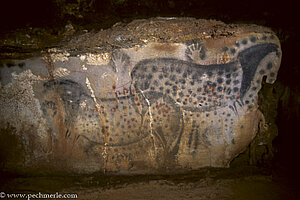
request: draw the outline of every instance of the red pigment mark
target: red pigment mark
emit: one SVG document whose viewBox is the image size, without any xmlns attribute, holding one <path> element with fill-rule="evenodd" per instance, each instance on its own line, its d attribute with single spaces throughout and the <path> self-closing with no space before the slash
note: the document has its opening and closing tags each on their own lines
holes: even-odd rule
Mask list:
<svg viewBox="0 0 300 200">
<path fill-rule="evenodd" d="M 115 92 L 115 95 L 117 99 L 118 97 L 118 92 Z"/>
<path fill-rule="evenodd" d="M 124 122 L 126 122 L 126 118 L 124 118 Z"/>
<path fill-rule="evenodd" d="M 159 109 L 159 105 L 156 104 L 156 109 Z"/>
<path fill-rule="evenodd" d="M 131 125 L 129 125 L 128 128 L 131 129 Z"/>
<path fill-rule="evenodd" d="M 133 94 L 135 93 L 135 89 L 133 87 L 131 90 Z"/>
<path fill-rule="evenodd" d="M 215 95 L 215 98 L 218 98 L 218 95 Z"/>
<path fill-rule="evenodd" d="M 186 95 L 186 97 L 189 97 L 191 95 Z"/>
<path fill-rule="evenodd" d="M 184 100 L 187 101 L 187 98 Z"/>
<path fill-rule="evenodd" d="M 140 106 L 140 103 L 138 101 L 137 106 Z"/>
<path fill-rule="evenodd" d="M 198 103 L 196 102 L 192 103 L 195 105 Z"/>
<path fill-rule="evenodd" d="M 113 84 L 112 89 L 115 90 L 116 88 L 115 84 L 114 86 Z"/>
<path fill-rule="evenodd" d="M 229 99 L 228 95 L 227 97 L 226 95 L 226 99 Z"/>
<path fill-rule="evenodd" d="M 236 99 L 239 99 L 240 97 L 241 96 L 237 96 Z"/>
<path fill-rule="evenodd" d="M 204 92 L 207 92 L 208 89 L 206 88 L 204 88 Z"/>
<path fill-rule="evenodd" d="M 131 117 L 131 121 L 134 121 L 136 119 L 132 118 Z"/>
<path fill-rule="evenodd" d="M 204 103 L 203 99 L 202 101 L 201 99 L 200 103 Z"/>
<path fill-rule="evenodd" d="M 208 95 L 209 98 L 213 97 L 211 96 L 213 95 Z"/>
<path fill-rule="evenodd" d="M 138 97 L 135 97 L 135 101 L 138 101 Z"/>
<path fill-rule="evenodd" d="M 212 89 L 212 92 L 215 92 L 216 88 L 214 86 Z"/>
<path fill-rule="evenodd" d="M 116 108 L 112 108 L 111 111 L 112 112 L 116 112 Z"/>
</svg>

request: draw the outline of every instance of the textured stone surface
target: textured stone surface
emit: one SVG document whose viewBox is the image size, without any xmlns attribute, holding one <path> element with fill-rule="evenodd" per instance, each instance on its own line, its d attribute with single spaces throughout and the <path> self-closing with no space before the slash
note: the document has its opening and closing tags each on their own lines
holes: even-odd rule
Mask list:
<svg viewBox="0 0 300 200">
<path fill-rule="evenodd" d="M 98 171 L 128 173 L 149 173 L 187 169 L 195 169 L 208 166 L 217 167 L 227 167 L 232 159 L 245 149 L 255 136 L 263 117 L 257 106 L 257 95 L 263 80 L 270 84 L 275 82 L 281 59 L 281 52 L 279 40 L 269 29 L 253 25 L 226 25 L 221 22 L 190 19 L 157 18 L 148 20 L 139 20 L 126 25 L 117 25 L 110 29 L 94 34 L 83 35 L 73 39 L 62 48 L 50 49 L 41 56 L 24 60 L 12 60 L 1 68 L 0 118 L 1 128 L 13 127 L 17 135 L 22 139 L 26 154 L 24 166 L 49 166 L 54 169 L 72 170 L 76 172 L 93 172 Z"/>
</svg>

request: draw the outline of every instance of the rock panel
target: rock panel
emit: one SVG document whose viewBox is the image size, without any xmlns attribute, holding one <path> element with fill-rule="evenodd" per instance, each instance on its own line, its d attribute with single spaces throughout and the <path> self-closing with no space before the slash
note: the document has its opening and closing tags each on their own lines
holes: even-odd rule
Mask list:
<svg viewBox="0 0 300 200">
<path fill-rule="evenodd" d="M 99 171 L 119 173 L 149 173 L 177 171 L 205 167 L 228 167 L 231 160 L 244 150 L 255 137 L 259 124 L 264 119 L 258 108 L 257 96 L 263 81 L 274 84 L 281 61 L 281 52 L 279 40 L 270 29 L 252 25 L 227 25 L 220 22 L 180 18 L 165 19 L 158 18 L 146 20 L 139 20 L 122 27 L 117 26 L 94 35 L 85 44 L 95 40 L 104 45 L 99 48 L 95 46 L 85 47 L 74 39 L 66 46 L 56 49 L 50 49 L 40 57 L 16 60 L 1 68 L 0 121 L 2 127 L 13 126 L 16 133 L 24 142 L 26 156 L 24 166 L 47 166 L 54 169 L 69 170 L 76 172 L 92 172 Z M 148 30 L 143 29 L 143 34 L 135 33 L 126 33 L 133 28 L 148 27 Z M 191 30 L 185 30 L 179 27 L 185 20 Z M 99 38 L 102 33 L 112 33 L 105 38 Z M 164 30 L 173 30 L 169 37 Z M 182 32 L 189 32 L 185 38 Z M 160 25 L 156 30 L 155 23 Z M 131 40 L 123 40 L 131 36 Z M 178 31 L 178 37 L 173 33 Z"/>
</svg>

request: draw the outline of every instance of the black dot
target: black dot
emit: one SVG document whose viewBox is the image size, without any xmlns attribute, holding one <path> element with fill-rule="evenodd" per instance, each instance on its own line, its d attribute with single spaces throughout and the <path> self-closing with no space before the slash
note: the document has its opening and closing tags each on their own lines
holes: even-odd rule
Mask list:
<svg viewBox="0 0 300 200">
<path fill-rule="evenodd" d="M 260 82 L 259 78 L 257 81 L 256 79 L 256 83 L 260 83 Z"/>
<path fill-rule="evenodd" d="M 166 93 L 169 94 L 170 93 L 170 89 L 166 89 Z"/>
<path fill-rule="evenodd" d="M 254 92 L 257 88 L 258 87 L 253 87 L 252 89 Z"/>
<path fill-rule="evenodd" d="M 264 35 L 262 38 L 262 40 L 266 40 L 267 38 L 268 37 Z"/>
<path fill-rule="evenodd" d="M 218 71 L 218 75 L 221 75 L 219 76 L 223 75 L 224 71 L 220 71 L 222 70 Z"/>
<path fill-rule="evenodd" d="M 270 76 L 273 77 L 275 76 L 275 73 L 272 72 L 271 74 L 270 72 Z"/>
<path fill-rule="evenodd" d="M 200 96 L 198 96 L 197 99 L 199 101 L 203 98 Z"/>
<path fill-rule="evenodd" d="M 187 83 L 186 82 L 185 79 L 180 79 L 179 82 L 183 84 Z"/>
<path fill-rule="evenodd" d="M 260 70 L 259 72 L 262 76 L 265 72 L 264 70 Z"/>
<path fill-rule="evenodd" d="M 188 91 L 189 94 L 192 94 L 192 90 L 190 88 Z"/>
<path fill-rule="evenodd" d="M 187 73 L 185 71 L 182 76 L 184 77 L 182 78 L 187 78 Z"/>
<path fill-rule="evenodd" d="M 176 80 L 176 76 L 174 75 L 172 75 L 169 77 L 171 81 L 175 81 Z"/>
<path fill-rule="evenodd" d="M 182 99 L 178 98 L 175 100 L 180 103 L 182 101 L 180 100 Z"/>
<path fill-rule="evenodd" d="M 239 88 L 238 87 L 234 87 L 233 90 L 234 92 L 238 92 L 239 90 Z"/>
<path fill-rule="evenodd" d="M 226 51 L 228 50 L 228 47 L 222 47 L 224 48 L 221 50 Z"/>
<path fill-rule="evenodd" d="M 243 39 L 242 42 L 242 44 L 246 45 L 248 43 L 247 39 Z"/>
<path fill-rule="evenodd" d="M 186 103 L 187 102 L 183 101 L 183 104 L 186 105 Z"/>
<path fill-rule="evenodd" d="M 192 81 L 189 83 L 193 86 L 194 85 L 194 81 Z"/>
<path fill-rule="evenodd" d="M 217 90 L 218 92 L 222 92 L 223 88 L 224 87 L 218 87 Z"/>
<path fill-rule="evenodd" d="M 206 117 L 209 117 L 209 114 L 206 114 Z"/>
<path fill-rule="evenodd" d="M 239 84 L 239 80 L 234 80 L 233 83 L 235 85 Z"/>
<path fill-rule="evenodd" d="M 163 87 L 159 87 L 159 91 L 160 89 L 161 91 L 165 88 Z"/>
<path fill-rule="evenodd" d="M 170 68 L 171 72 L 174 72 L 174 66 L 171 66 Z"/>
<path fill-rule="evenodd" d="M 240 46 L 239 42 L 235 42 L 235 46 L 238 47 Z"/>
<path fill-rule="evenodd" d="M 208 77 L 210 77 L 214 74 L 212 72 L 207 72 Z"/>
<path fill-rule="evenodd" d="M 227 79 L 229 80 L 226 80 L 226 84 L 229 85 L 230 85 L 231 81 L 231 79 Z"/>
<path fill-rule="evenodd" d="M 235 54 L 236 50 L 233 48 L 231 48 L 230 51 L 232 54 Z"/>
<path fill-rule="evenodd" d="M 247 100 L 246 99 L 245 104 L 249 104 L 249 101 Z"/>
<path fill-rule="evenodd" d="M 238 75 L 238 73 L 233 73 L 232 75 L 235 79 Z"/>
<path fill-rule="evenodd" d="M 154 91 L 156 89 L 154 87 L 150 87 L 150 90 Z"/>
<path fill-rule="evenodd" d="M 181 73 L 181 68 L 177 67 L 179 68 L 176 68 L 176 72 L 179 73 Z"/>
<path fill-rule="evenodd" d="M 267 69 L 271 69 L 273 66 L 271 62 L 270 61 L 267 65 Z"/>
<path fill-rule="evenodd" d="M 255 41 L 256 43 L 256 37 L 252 37 L 251 36 L 250 41 L 254 43 Z"/>
<path fill-rule="evenodd" d="M 159 76 L 160 81 L 162 78 L 163 80 L 163 75 L 161 73 Z"/>
<path fill-rule="evenodd" d="M 157 66 L 152 66 L 152 71 L 153 73 L 157 72 Z"/>
<path fill-rule="evenodd" d="M 175 84 L 173 87 L 172 85 L 172 90 L 175 91 L 179 90 L 178 89 L 178 88 Z"/>
<path fill-rule="evenodd" d="M 217 81 L 220 85 L 221 84 L 223 83 L 223 79 L 222 78 L 218 78 Z"/>
<path fill-rule="evenodd" d="M 226 74 L 226 78 L 231 78 L 231 74 Z"/>
<path fill-rule="evenodd" d="M 274 35 L 272 35 L 271 34 L 270 39 L 275 39 Z"/>
<path fill-rule="evenodd" d="M 197 92 L 201 92 L 202 88 L 200 86 L 198 89 L 197 87 Z"/>
<path fill-rule="evenodd" d="M 217 83 L 213 82 L 212 85 L 212 87 L 216 87 L 217 85 Z"/>
<path fill-rule="evenodd" d="M 146 77 L 149 79 L 152 79 L 153 75 L 152 77 L 152 74 L 150 74 Z"/>
<path fill-rule="evenodd" d="M 187 71 L 187 72 L 189 75 L 192 74 L 192 69 L 188 68 Z"/>
<path fill-rule="evenodd" d="M 180 92 L 179 95 L 181 97 L 185 96 L 184 95 L 183 92 Z"/>
</svg>

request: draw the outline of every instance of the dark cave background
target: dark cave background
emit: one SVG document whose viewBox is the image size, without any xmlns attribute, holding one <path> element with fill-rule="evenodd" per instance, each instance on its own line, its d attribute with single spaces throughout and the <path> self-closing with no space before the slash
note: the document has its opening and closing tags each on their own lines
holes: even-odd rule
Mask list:
<svg viewBox="0 0 300 200">
<path fill-rule="evenodd" d="M 300 134 L 299 128 L 300 116 L 300 89 L 299 36 L 299 9 L 295 1 L 290 0 L 286 1 L 235 0 L 229 1 L 205 0 L 91 0 L 3 0 L 0 4 L 0 39 L 9 36 L 19 33 L 35 32 L 38 38 L 44 32 L 48 33 L 50 37 L 55 38 L 64 32 L 66 24 L 72 24 L 75 30 L 79 32 L 83 30 L 94 31 L 108 28 L 118 22 L 122 22 L 127 23 L 135 19 L 155 17 L 189 17 L 220 20 L 226 23 L 251 23 L 269 27 L 276 33 L 281 42 L 283 55 L 281 67 L 276 82 L 273 87 L 273 93 L 278 92 L 276 101 L 278 102 L 276 122 L 278 128 L 279 134 L 273 141 L 275 155 L 269 163 L 268 167 L 283 177 L 287 177 L 287 181 L 294 185 L 297 185 L 297 181 L 300 176 L 299 152 Z M 0 45 L 0 54 L 7 51 L 8 47 Z"/>
</svg>

